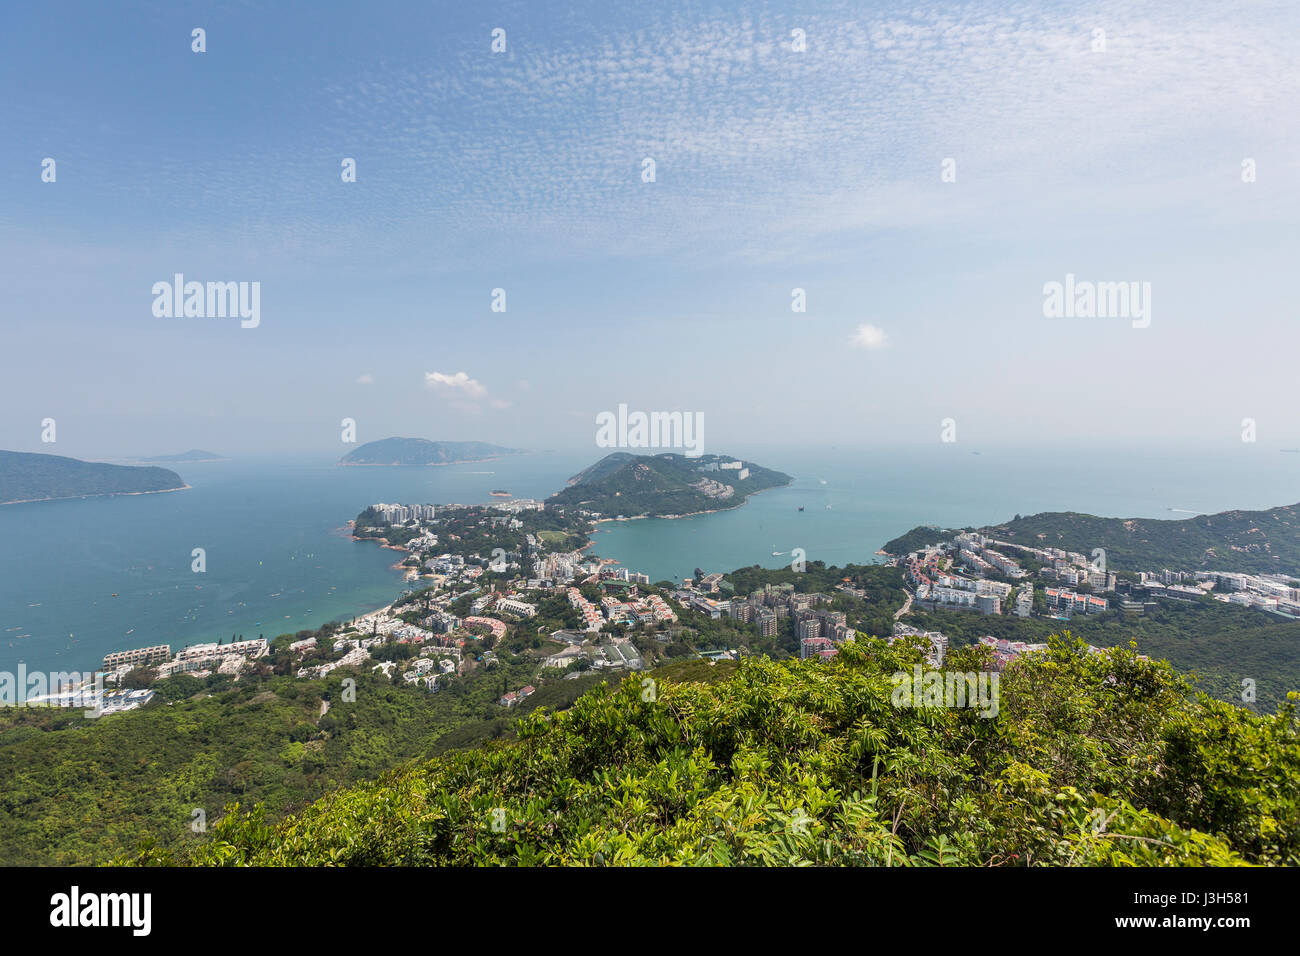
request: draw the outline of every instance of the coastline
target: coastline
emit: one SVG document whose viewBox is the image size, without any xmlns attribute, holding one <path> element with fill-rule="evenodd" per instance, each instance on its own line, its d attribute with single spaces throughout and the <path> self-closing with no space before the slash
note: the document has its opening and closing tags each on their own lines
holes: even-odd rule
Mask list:
<svg viewBox="0 0 1300 956">
<path fill-rule="evenodd" d="M 392 545 L 386 537 L 361 537 L 352 532 L 355 527 L 355 519 L 349 519 L 345 526 L 352 541 L 360 542 L 382 542 L 380 547 L 409 554 L 409 549 L 404 546 Z M 418 568 L 407 567 L 402 561 L 390 566 L 391 569 L 403 572 L 403 583 L 411 583 L 419 580 L 420 572 Z"/>
<path fill-rule="evenodd" d="M 600 566 L 621 564 L 617 559 L 596 556 Z M 595 540 L 590 540 L 580 548 L 576 549 L 576 553 L 582 553 L 596 545 Z"/>
<path fill-rule="evenodd" d="M 681 514 L 661 515 L 641 515 L 592 519 L 594 523 L 629 521 L 650 519 L 655 518 L 667 520 L 671 520 L 736 510 L 744 506 L 749 499 L 770 490 L 788 487 L 793 483 L 792 481 L 782 485 L 778 485 L 752 492 L 739 502 L 728 507 L 719 508 Z"/>
<path fill-rule="evenodd" d="M 0 502 L 0 506 L 16 504 L 91 498 L 160 494 L 186 490 L 190 490 L 192 486 L 184 484 L 176 488 L 129 492 L 114 492 L 92 493 L 57 496 L 29 499 L 22 499 Z"/>
<path fill-rule="evenodd" d="M 641 515 L 628 518 L 610 518 L 592 519 L 593 526 L 608 521 L 629 521 L 650 518 L 675 519 L 734 510 L 744 505 L 748 498 L 759 491 L 746 496 L 744 500 L 732 506 L 678 515 Z M 359 537 L 354 533 L 356 524 L 355 519 L 349 519 L 342 528 L 351 540 L 359 542 L 378 542 L 382 548 L 410 554 L 408 547 L 390 544 L 386 537 Z M 420 581 L 420 569 L 407 567 L 400 561 L 390 566 L 391 570 L 402 572 L 402 584 L 411 584 Z M 129 492 L 73 496 L 57 499 L 33 499 L 38 500 L 65 500 L 77 497 L 106 497 L 118 494 L 150 494 L 190 489 L 189 484 L 179 488 L 145 492 Z M 353 619 L 357 620 L 382 612 L 391 612 L 395 598 L 382 606 L 358 612 Z M 601 556 L 598 560 L 601 567 L 621 564 L 619 559 Z M 590 540 L 577 551 L 585 551 L 596 546 L 596 540 L 588 535 Z M 309 625 L 310 629 L 315 629 L 336 618 L 328 618 L 313 626 Z M 424 467 L 420 466 L 373 466 L 378 467 Z M 435 463 L 436 464 L 460 464 L 469 462 Z"/>
<path fill-rule="evenodd" d="M 354 611 L 345 611 L 340 615 L 311 615 L 307 621 L 295 622 L 295 627 L 315 629 L 331 620 L 342 620 L 375 612 L 392 606 L 396 596 L 388 598 L 380 608 L 365 600 L 353 605 Z M 122 494 L 155 494 L 193 489 L 187 482 L 177 487 L 135 492 L 111 492 L 100 494 L 71 495 L 6 502 L 5 504 L 33 503 L 41 501 L 97 497 L 110 497 Z M 334 533 L 345 532 L 353 541 L 376 541 L 382 547 L 402 553 L 403 558 L 411 553 L 407 547 L 394 545 L 385 537 L 360 537 L 355 534 L 356 519 L 350 519 Z M 405 587 L 418 586 L 422 569 L 407 567 L 400 559 L 388 568 L 399 573 L 398 593 Z M 750 496 L 746 495 L 744 499 L 729 506 L 678 515 L 641 515 L 629 520 L 645 517 L 680 518 L 731 510 L 741 507 Z M 586 541 L 579 551 L 598 549 L 598 541 L 592 535 L 601 521 L 620 520 L 615 518 L 591 519 Z M 601 566 L 616 566 L 622 563 L 619 559 L 603 556 L 598 559 Z M 493 456 L 479 461 L 497 460 L 508 456 Z M 433 464 L 459 464 L 472 463 L 459 461 Z M 418 466 L 387 466 L 392 467 L 422 467 Z"/>
</svg>

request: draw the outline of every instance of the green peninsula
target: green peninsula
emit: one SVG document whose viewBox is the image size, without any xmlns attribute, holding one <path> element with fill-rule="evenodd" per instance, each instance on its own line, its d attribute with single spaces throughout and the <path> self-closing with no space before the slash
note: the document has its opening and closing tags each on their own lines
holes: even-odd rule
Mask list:
<svg viewBox="0 0 1300 956">
<path fill-rule="evenodd" d="M 89 496 L 148 493 L 183 489 L 188 487 L 177 473 L 166 468 L 128 466 L 84 461 L 72 458 L 47 454 L 0 451 L 0 504 Z"/>
<path fill-rule="evenodd" d="M 568 486 L 547 500 L 548 505 L 584 510 L 605 517 L 671 517 L 733 508 L 743 504 L 747 497 L 760 491 L 789 484 L 792 479 L 789 475 L 728 456 L 708 455 L 693 457 L 673 453 L 645 456 L 616 451 L 569 479 Z"/>
</svg>

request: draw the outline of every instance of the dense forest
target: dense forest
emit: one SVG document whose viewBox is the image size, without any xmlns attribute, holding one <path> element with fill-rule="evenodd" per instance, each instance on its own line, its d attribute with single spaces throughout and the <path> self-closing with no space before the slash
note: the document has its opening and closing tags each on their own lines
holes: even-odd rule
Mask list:
<svg viewBox="0 0 1300 956">
<path fill-rule="evenodd" d="M 339 787 L 375 777 L 409 759 L 514 733 L 512 719 L 494 703 L 505 687 L 516 688 L 529 680 L 535 667 L 505 663 L 449 682 L 438 694 L 395 684 L 379 675 L 340 669 L 321 681 L 278 676 L 202 681 L 187 676 L 169 679 L 160 686 L 160 699 L 142 710 L 87 720 L 80 710 L 5 708 L 0 716 L 0 863 L 7 865 L 65 865 L 104 862 L 147 841 L 159 847 L 178 847 L 199 838 L 192 828 L 196 809 L 213 821 L 231 801 L 260 802 L 271 820 Z M 513 713 L 517 716 L 539 706 L 565 707 L 600 678 L 547 683 Z M 342 680 L 355 680 L 355 700 L 345 700 Z M 322 716 L 322 700 L 331 704 Z"/>
<path fill-rule="evenodd" d="M 920 645 L 862 640 L 828 662 L 748 659 L 728 678 L 704 684 L 633 676 L 615 688 L 597 688 L 561 714 L 537 710 L 519 722 L 517 739 L 444 755 L 328 796 L 275 826 L 248 804 L 217 821 L 209 839 L 174 850 L 146 847 L 130 859 L 143 864 L 254 865 L 608 865 L 669 864 L 947 866 L 1300 864 L 1300 750 L 1295 702 L 1267 718 L 1197 694 L 1167 666 L 1119 649 L 1092 656 L 1081 645 L 1055 640 L 1048 654 L 1019 659 L 1001 675 L 998 713 L 987 720 L 968 707 L 897 706 L 895 675 L 922 665 Z M 953 651 L 950 668 L 976 670 L 983 662 L 981 648 Z"/>
</svg>

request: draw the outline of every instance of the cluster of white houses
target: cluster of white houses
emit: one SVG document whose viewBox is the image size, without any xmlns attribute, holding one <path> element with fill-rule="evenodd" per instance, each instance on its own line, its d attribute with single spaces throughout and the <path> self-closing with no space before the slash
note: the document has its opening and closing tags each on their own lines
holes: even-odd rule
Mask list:
<svg viewBox="0 0 1300 956">
<path fill-rule="evenodd" d="M 229 644 L 211 643 L 191 645 L 172 655 L 170 645 L 160 645 L 110 653 L 103 658 L 103 670 L 110 675 L 120 676 L 137 667 L 155 667 L 160 679 L 180 673 L 238 673 L 247 662 L 264 656 L 269 650 L 265 639 L 259 639 L 233 642 Z"/>
</svg>

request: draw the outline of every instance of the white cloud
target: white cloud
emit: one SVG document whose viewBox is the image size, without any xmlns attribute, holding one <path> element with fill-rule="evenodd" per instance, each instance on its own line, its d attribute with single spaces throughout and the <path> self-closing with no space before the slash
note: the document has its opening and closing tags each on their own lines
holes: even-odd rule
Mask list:
<svg viewBox="0 0 1300 956">
<path fill-rule="evenodd" d="M 852 346 L 865 350 L 877 350 L 883 348 L 887 345 L 887 338 L 884 330 L 866 323 L 859 325 L 852 339 Z"/>
<path fill-rule="evenodd" d="M 562 229 L 561 250 L 644 256 L 651 235 L 654 251 L 696 254 L 699 243 L 730 247 L 761 262 L 820 249 L 818 241 L 847 232 L 942 224 L 1015 229 L 1002 221 L 1022 205 L 1064 207 L 1077 217 L 1081 198 L 1126 212 L 1207 202 L 1226 173 L 1205 163 L 1177 163 L 1228 142 L 1249 143 L 1255 152 L 1283 155 L 1296 144 L 1295 124 L 1261 122 L 1261 117 L 1286 115 L 1286 92 L 1300 75 L 1268 10 L 1251 17 L 1198 2 L 1138 14 L 1111 0 L 1060 10 L 1014 1 L 1008 4 L 974 4 L 957 16 L 937 9 L 863 16 L 858 4 L 831 2 L 788 24 L 781 16 L 653 16 L 634 31 L 608 30 L 520 50 L 510 72 L 489 56 L 423 66 L 406 75 L 367 74 L 363 96 L 350 86 L 334 89 L 342 121 L 400 152 L 416 169 L 440 156 L 439 179 L 455 186 L 451 202 L 420 188 L 399 214 L 427 224 L 432 203 L 452 247 L 461 233 L 505 235 L 553 252 Z M 470 97 L 469 116 L 497 116 L 504 104 L 533 118 L 532 126 L 506 129 L 434 119 L 448 95 Z M 1247 204 L 1234 192 L 1224 214 L 1239 218 L 1267 217 L 1279 204 Z M 662 189 L 639 189 L 640 156 L 655 156 Z M 795 55 L 788 44 L 791 24 L 807 29 L 811 52 Z M 511 164 L 481 161 L 508 135 Z M 958 183 L 940 184 L 940 160 L 957 159 Z M 579 196 L 556 181 L 557 169 L 590 186 Z M 1107 25 L 1107 52 L 1091 52 L 1095 24 Z M 629 216 L 647 224 L 632 237 L 613 226 Z M 627 109 L 632 91 L 647 108 Z M 502 204 L 502 193 L 518 194 L 520 201 Z"/>
<path fill-rule="evenodd" d="M 1300 127 L 1283 121 L 1300 76 L 1293 50 L 1294 4 L 1264 0 L 1244 10 L 1197 0 L 1135 12 L 1117 0 L 1058 6 L 1018 1 L 962 5 L 960 16 L 937 8 L 870 14 L 846 0 L 826 0 L 792 21 L 775 9 L 760 16 L 669 14 L 580 25 L 514 51 L 508 70 L 473 42 L 457 57 L 399 66 L 383 60 L 325 90 L 329 110 L 312 116 L 325 140 L 359 141 L 388 167 L 407 171 L 392 181 L 391 201 L 344 206 L 324 199 L 335 187 L 314 173 L 314 151 L 288 139 L 238 165 L 225 155 L 198 162 L 161 161 L 153 149 L 131 159 L 122 176 L 128 204 L 165 184 L 173 196 L 238 196 L 233 215 L 201 230 L 270 256 L 354 259 L 359 241 L 392 273 L 426 268 L 431 256 L 449 273 L 466 264 L 468 247 L 484 255 L 583 256 L 709 255 L 758 263 L 824 256 L 826 242 L 843 249 L 840 236 L 935 225 L 1021 236 L 1024 223 L 1086 215 L 1113 232 L 1116 217 L 1171 209 L 1284 227 L 1300 188 L 1295 176 L 1278 176 L 1242 191 L 1233 166 L 1245 157 L 1294 156 Z M 18 138 L 34 144 L 90 126 L 98 117 L 75 112 L 51 132 L 49 112 L 34 107 L 19 114 Z M 658 161 L 659 188 L 641 188 L 639 159 L 648 154 Z M 809 52 L 791 52 L 789 27 L 807 30 Z M 954 157 L 958 180 L 941 184 L 939 163 Z M 1090 50 L 1096 25 L 1107 27 L 1107 52 Z M 318 184 L 285 198 L 284 182 Z M 163 240 L 194 239 L 187 228 Z M 530 121 L 500 124 L 505 113 Z M 269 162 L 281 175 L 260 175 Z"/>
<path fill-rule="evenodd" d="M 449 394 L 453 394 L 477 400 L 487 397 L 487 389 L 478 381 L 470 377 L 467 373 L 461 371 L 450 375 L 440 372 L 425 372 L 425 387 Z"/>
</svg>

